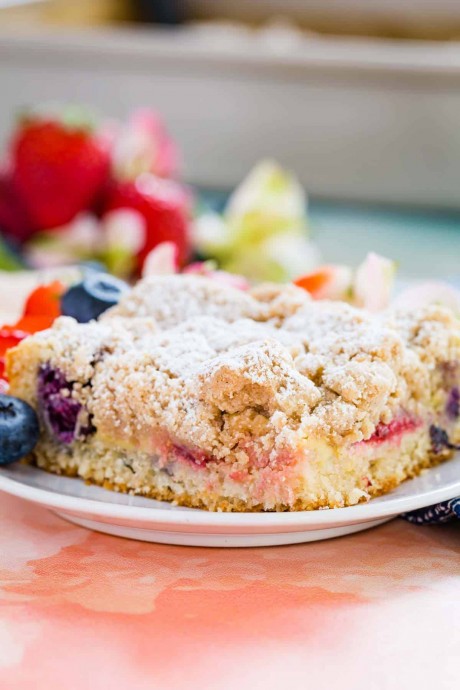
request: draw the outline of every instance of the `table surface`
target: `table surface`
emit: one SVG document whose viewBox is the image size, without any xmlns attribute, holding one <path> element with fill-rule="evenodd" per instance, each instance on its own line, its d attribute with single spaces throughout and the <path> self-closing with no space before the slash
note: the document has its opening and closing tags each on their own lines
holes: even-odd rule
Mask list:
<svg viewBox="0 0 460 690">
<path fill-rule="evenodd" d="M 460 644 L 460 522 L 438 527 L 416 527 L 399 519 L 369 531 L 334 540 L 293 546 L 234 550 L 166 546 L 131 541 L 95 533 L 70 525 L 46 510 L 2 494 L 0 506 L 0 687 L 9 690 L 64 688 L 68 690 L 107 689 L 170 690 L 319 688 L 382 690 L 400 688 L 451 690 L 458 684 L 458 656 Z"/>
<path fill-rule="evenodd" d="M 438 527 L 416 527 L 399 520 L 360 534 L 324 542 L 262 549 L 230 550 L 176 547 L 129 541 L 86 531 L 66 523 L 46 510 L 0 493 L 0 690 L 48 690 L 52 688 L 114 690 L 208 690 L 303 688 L 354 690 L 392 690 L 399 688 L 450 690 L 458 684 L 460 633 L 460 522 Z M 314 232 L 327 260 L 355 263 L 367 249 L 376 249 L 400 260 L 405 275 L 458 275 L 457 258 L 460 254 L 459 218 L 441 215 L 425 216 L 312 204 Z M 11 288 L 5 298 L 3 309 L 13 298 Z"/>
</svg>

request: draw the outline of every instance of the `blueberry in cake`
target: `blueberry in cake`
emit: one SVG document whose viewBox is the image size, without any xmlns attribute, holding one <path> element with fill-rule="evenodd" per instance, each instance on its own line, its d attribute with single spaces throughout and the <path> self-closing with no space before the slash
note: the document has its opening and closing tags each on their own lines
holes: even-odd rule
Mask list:
<svg viewBox="0 0 460 690">
<path fill-rule="evenodd" d="M 388 311 L 376 316 L 343 303 L 312 300 L 305 291 L 292 285 L 262 285 L 244 292 L 202 276 L 177 275 L 147 278 L 122 295 L 118 304 L 87 324 L 64 315 L 50 329 L 27 338 L 7 354 L 7 369 L 12 393 L 36 409 L 42 434 L 29 460 L 51 472 L 79 477 L 111 489 L 148 496 L 188 506 L 227 511 L 301 510 L 352 505 L 392 489 L 407 478 L 451 456 L 460 438 L 460 326 L 453 314 L 437 305 L 416 311 Z"/>
</svg>

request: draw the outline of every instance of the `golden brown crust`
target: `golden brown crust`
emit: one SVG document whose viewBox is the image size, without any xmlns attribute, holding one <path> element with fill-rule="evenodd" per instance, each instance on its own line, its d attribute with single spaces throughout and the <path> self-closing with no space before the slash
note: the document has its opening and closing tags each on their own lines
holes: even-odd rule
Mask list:
<svg viewBox="0 0 460 690">
<path fill-rule="evenodd" d="M 171 502 L 179 506 L 222 512 L 281 512 L 339 508 L 366 502 L 371 498 L 377 497 L 393 490 L 407 479 L 414 478 L 426 470 L 450 459 L 453 455 L 453 451 L 445 450 L 436 454 L 428 452 L 415 459 L 405 456 L 398 465 L 397 475 L 391 465 L 381 461 L 383 466 L 384 478 L 375 476 L 369 468 L 369 478 L 371 483 L 366 494 L 362 493 L 357 499 L 355 494 L 352 501 L 343 495 L 335 501 L 325 497 L 318 499 L 299 497 L 291 504 L 279 503 L 268 509 L 261 503 L 252 505 L 245 500 L 214 495 L 207 491 L 199 491 L 189 492 L 183 488 L 179 491 L 167 486 L 161 487 L 155 484 L 156 474 L 150 477 L 150 483 L 134 488 L 129 481 L 119 481 L 120 473 L 110 480 L 105 474 L 101 475 L 96 468 L 88 467 L 86 462 L 83 477 L 86 483 L 121 493 L 128 493 L 158 500 Z M 29 456 L 28 461 L 51 473 L 75 478 L 82 475 L 78 460 L 74 457 L 56 459 L 56 454 L 50 453 L 51 460 L 43 453 L 39 457 Z M 105 469 L 110 468 L 112 463 L 108 462 Z"/>
</svg>

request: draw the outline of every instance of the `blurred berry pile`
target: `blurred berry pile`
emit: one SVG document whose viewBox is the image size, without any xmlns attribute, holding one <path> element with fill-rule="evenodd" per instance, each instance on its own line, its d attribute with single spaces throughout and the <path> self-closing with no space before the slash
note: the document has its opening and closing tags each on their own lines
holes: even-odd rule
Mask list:
<svg viewBox="0 0 460 690">
<path fill-rule="evenodd" d="M 219 213 L 205 204 L 203 198 L 179 180 L 180 154 L 157 112 L 149 109 L 138 109 L 124 122 L 94 117 L 86 108 L 72 106 L 31 108 L 18 119 L 0 159 L 0 271 L 24 267 L 45 270 L 97 261 L 98 269 L 131 281 L 143 275 L 182 272 L 203 274 L 245 290 L 249 281 L 292 281 L 309 292 L 314 299 L 339 299 L 374 312 L 385 308 L 392 298 L 395 273 L 395 262 L 371 252 L 357 268 L 341 265 L 322 265 L 317 245 L 311 240 L 307 195 L 295 175 L 271 161 L 261 161 L 226 199 Z M 438 302 L 460 311 L 460 293 L 449 285 L 431 281 L 407 290 L 396 299 L 410 305 Z"/>
<path fill-rule="evenodd" d="M 12 269 L 22 266 L 43 269 L 97 259 L 111 272 L 125 278 L 134 278 L 142 274 L 145 262 L 152 250 L 165 242 L 174 247 L 174 262 L 178 270 L 196 258 L 214 261 L 210 268 L 218 268 L 241 274 L 253 280 L 288 280 L 315 267 L 318 262 L 318 251 L 308 237 L 307 196 L 296 178 L 272 162 L 260 162 L 231 195 L 221 214 L 212 212 L 193 196 L 191 190 L 178 180 L 179 158 L 177 148 L 157 113 L 148 109 L 136 110 L 125 123 L 97 119 L 80 106 L 43 107 L 30 110 L 16 122 L 0 164 L 0 232 L 4 241 L 0 257 L 0 269 Z M 153 262 L 158 270 L 159 257 Z"/>
<path fill-rule="evenodd" d="M 70 106 L 63 108 L 47 108 L 32 110 L 22 116 L 13 130 L 0 166 L 0 232 L 6 241 L 0 268 L 12 268 L 21 263 L 34 268 L 47 268 L 93 259 L 103 262 L 110 271 L 126 276 L 139 274 L 148 252 L 164 240 L 175 242 L 179 264 L 183 265 L 191 254 L 190 226 L 192 197 L 188 189 L 177 180 L 178 156 L 176 148 L 157 114 L 149 110 L 138 110 L 124 123 L 112 121 L 98 121 L 82 108 Z M 7 253 L 7 247 L 13 249 L 13 254 Z"/>
</svg>

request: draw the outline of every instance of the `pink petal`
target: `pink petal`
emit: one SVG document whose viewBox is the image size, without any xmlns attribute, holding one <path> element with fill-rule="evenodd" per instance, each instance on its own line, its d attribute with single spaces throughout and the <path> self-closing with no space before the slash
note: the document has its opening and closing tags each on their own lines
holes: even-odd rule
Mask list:
<svg viewBox="0 0 460 690">
<path fill-rule="evenodd" d="M 179 157 L 175 144 L 167 132 L 159 115 L 150 109 L 139 109 L 132 114 L 125 126 L 121 129 L 113 150 L 113 163 L 115 175 L 122 179 L 134 180 L 137 175 L 150 172 L 161 177 L 169 177 L 175 174 L 177 170 Z"/>
<path fill-rule="evenodd" d="M 149 252 L 144 262 L 142 270 L 142 277 L 158 275 L 166 275 L 178 273 L 178 250 L 176 244 L 172 242 L 162 242 Z"/>
</svg>

